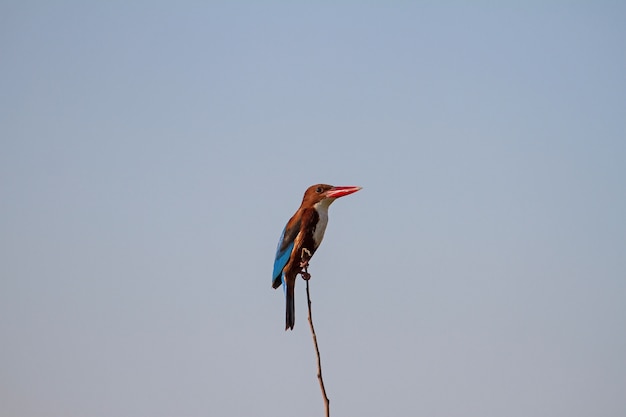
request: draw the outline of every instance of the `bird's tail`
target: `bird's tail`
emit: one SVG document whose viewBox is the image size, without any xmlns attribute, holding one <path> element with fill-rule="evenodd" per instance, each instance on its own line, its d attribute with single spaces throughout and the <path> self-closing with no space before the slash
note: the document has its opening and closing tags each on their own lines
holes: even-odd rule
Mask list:
<svg viewBox="0 0 626 417">
<path fill-rule="evenodd" d="M 286 290 L 286 325 L 285 330 L 291 329 L 292 331 L 295 324 L 295 312 L 294 295 L 295 283 L 290 285 L 286 285 L 287 289 Z"/>
</svg>

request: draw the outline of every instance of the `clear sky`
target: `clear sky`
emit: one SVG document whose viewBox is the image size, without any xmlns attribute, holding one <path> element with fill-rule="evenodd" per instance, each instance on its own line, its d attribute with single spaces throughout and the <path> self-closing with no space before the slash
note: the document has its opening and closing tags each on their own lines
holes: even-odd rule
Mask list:
<svg viewBox="0 0 626 417">
<path fill-rule="evenodd" d="M 524 417 L 626 416 L 626 7 L 620 1 L 477 2 L 267 2 L 4 1 L 0 5 L 0 415 L 10 417 L 79 417 L 322 416 L 323 409 L 315 372 L 315 358 L 307 321 L 303 280 L 296 287 L 296 328 L 284 332 L 284 293 L 270 289 L 273 260 L 279 234 L 310 184 L 361 185 L 364 190 L 333 203 L 325 241 L 311 262 L 313 310 L 333 416 Z"/>
</svg>

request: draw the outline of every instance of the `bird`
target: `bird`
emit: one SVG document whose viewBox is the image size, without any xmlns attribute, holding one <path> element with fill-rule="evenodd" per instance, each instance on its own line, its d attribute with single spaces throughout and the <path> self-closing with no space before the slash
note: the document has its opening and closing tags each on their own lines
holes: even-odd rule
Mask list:
<svg viewBox="0 0 626 417">
<path fill-rule="evenodd" d="M 286 301 L 286 321 L 285 330 L 293 330 L 295 323 L 295 314 L 294 295 L 296 276 L 301 273 L 304 279 L 311 277 L 303 270 L 321 243 L 327 226 L 329 206 L 338 198 L 354 193 L 363 188 L 358 186 L 334 186 L 326 184 L 317 184 L 309 187 L 304 194 L 300 207 L 287 223 L 283 230 L 277 246 L 273 271 L 272 286 L 275 290 L 283 284 Z"/>
</svg>

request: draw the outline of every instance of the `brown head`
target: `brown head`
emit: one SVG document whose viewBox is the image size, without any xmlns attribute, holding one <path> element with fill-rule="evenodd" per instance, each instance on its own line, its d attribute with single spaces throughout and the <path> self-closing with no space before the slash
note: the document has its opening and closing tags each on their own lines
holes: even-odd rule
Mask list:
<svg viewBox="0 0 626 417">
<path fill-rule="evenodd" d="M 326 184 L 317 184 L 309 187 L 306 191 L 303 198 L 302 205 L 304 207 L 312 207 L 324 200 L 327 200 L 328 205 L 337 198 L 339 198 L 353 193 L 358 191 L 363 187 L 355 186 L 334 186 Z"/>
</svg>

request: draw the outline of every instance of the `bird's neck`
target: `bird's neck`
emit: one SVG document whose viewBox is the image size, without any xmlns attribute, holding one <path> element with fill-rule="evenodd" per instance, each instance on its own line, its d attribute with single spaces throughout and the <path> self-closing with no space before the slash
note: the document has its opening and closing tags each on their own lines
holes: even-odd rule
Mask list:
<svg viewBox="0 0 626 417">
<path fill-rule="evenodd" d="M 314 208 L 318 214 L 318 220 L 313 234 L 313 238 L 316 246 L 320 245 L 323 239 L 325 231 L 328 221 L 328 209 L 333 200 L 331 199 L 324 199 L 314 205 Z"/>
</svg>

